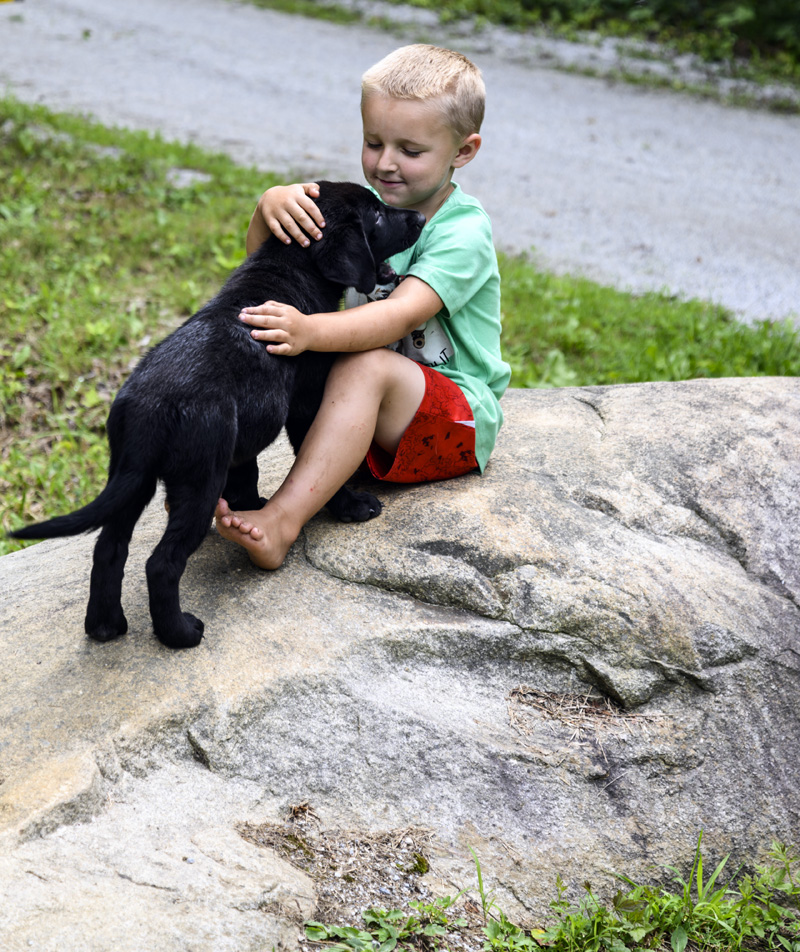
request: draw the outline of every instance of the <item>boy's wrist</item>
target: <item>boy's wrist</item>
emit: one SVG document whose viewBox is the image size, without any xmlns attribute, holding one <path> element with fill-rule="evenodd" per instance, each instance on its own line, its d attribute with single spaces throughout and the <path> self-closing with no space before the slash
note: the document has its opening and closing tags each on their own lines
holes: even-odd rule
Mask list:
<svg viewBox="0 0 800 952">
<path fill-rule="evenodd" d="M 245 242 L 245 247 L 247 255 L 252 255 L 270 236 L 270 232 L 261 212 L 259 204 L 254 211 L 249 224 Z"/>
</svg>

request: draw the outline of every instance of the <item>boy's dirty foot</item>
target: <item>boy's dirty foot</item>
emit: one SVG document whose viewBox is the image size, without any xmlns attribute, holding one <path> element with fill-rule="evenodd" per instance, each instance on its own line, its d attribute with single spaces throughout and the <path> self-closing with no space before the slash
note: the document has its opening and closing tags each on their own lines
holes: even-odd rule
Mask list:
<svg viewBox="0 0 800 952">
<path fill-rule="evenodd" d="M 215 512 L 215 520 L 218 533 L 225 538 L 238 544 L 246 549 L 251 560 L 258 567 L 271 570 L 276 569 L 282 564 L 297 535 L 286 531 L 280 524 L 280 517 L 273 514 L 267 506 L 260 510 L 244 512 L 232 512 L 225 499 L 220 499 Z"/>
</svg>

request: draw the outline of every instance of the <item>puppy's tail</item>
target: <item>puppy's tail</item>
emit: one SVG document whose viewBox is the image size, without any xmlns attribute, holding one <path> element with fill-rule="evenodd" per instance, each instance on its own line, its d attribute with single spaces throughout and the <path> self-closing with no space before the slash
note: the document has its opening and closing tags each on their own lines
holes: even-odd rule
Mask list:
<svg viewBox="0 0 800 952">
<path fill-rule="evenodd" d="M 128 472 L 112 476 L 107 485 L 96 499 L 82 508 L 71 513 L 25 527 L 8 533 L 9 537 L 21 540 L 44 539 L 71 536 L 100 528 L 115 515 L 138 499 L 143 509 L 155 491 L 156 479 L 149 480 L 142 472 Z"/>
</svg>

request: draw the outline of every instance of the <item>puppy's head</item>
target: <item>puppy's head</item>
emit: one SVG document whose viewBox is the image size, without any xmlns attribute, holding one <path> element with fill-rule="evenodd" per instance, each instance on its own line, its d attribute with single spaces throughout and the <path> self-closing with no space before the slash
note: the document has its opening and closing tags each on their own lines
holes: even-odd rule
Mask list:
<svg viewBox="0 0 800 952">
<path fill-rule="evenodd" d="M 387 206 L 365 187 L 352 183 L 321 182 L 318 204 L 326 223 L 322 240 L 312 243 L 311 250 L 316 266 L 325 277 L 345 287 L 354 287 L 361 293 L 366 294 L 373 290 L 377 282 L 378 268 L 386 259 L 410 247 L 417 240 L 425 223 L 424 216 L 418 212 Z"/>
</svg>

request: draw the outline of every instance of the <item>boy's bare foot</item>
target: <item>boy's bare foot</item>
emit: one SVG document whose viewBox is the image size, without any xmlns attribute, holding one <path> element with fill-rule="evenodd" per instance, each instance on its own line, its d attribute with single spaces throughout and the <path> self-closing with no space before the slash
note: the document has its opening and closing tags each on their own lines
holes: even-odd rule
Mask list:
<svg viewBox="0 0 800 952">
<path fill-rule="evenodd" d="M 253 563 L 263 569 L 277 569 L 283 562 L 289 549 L 296 538 L 296 534 L 288 533 L 280 523 L 280 517 L 270 511 L 268 506 L 256 511 L 238 512 L 231 511 L 225 499 L 220 499 L 215 512 L 216 529 L 221 536 L 244 547 Z"/>
</svg>

